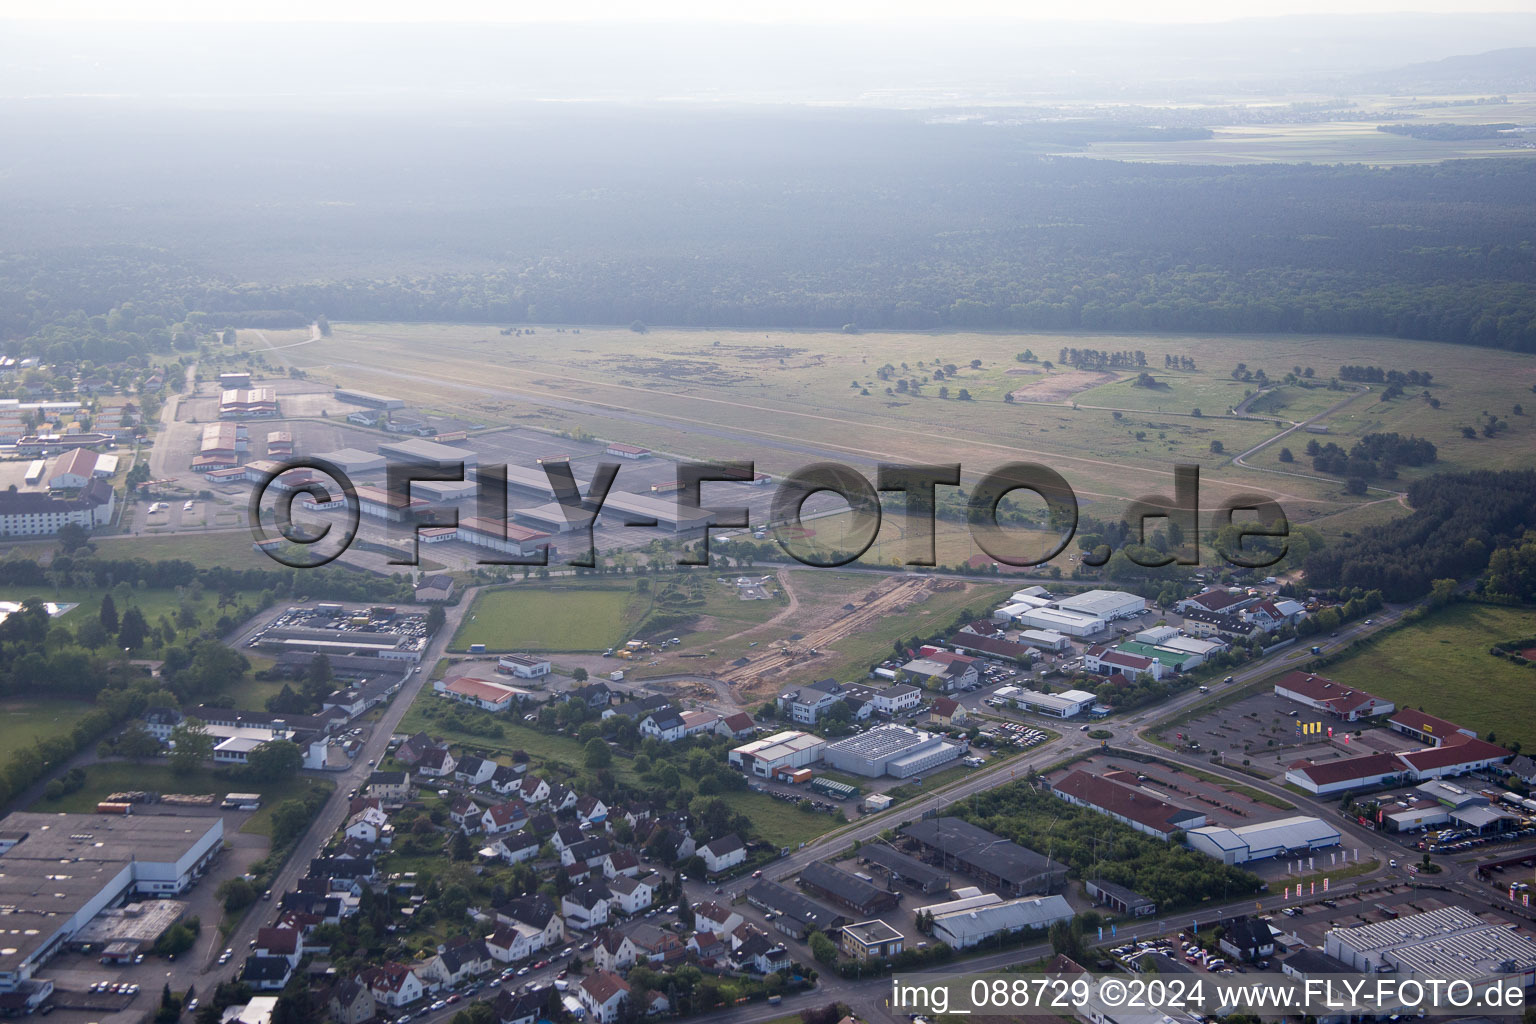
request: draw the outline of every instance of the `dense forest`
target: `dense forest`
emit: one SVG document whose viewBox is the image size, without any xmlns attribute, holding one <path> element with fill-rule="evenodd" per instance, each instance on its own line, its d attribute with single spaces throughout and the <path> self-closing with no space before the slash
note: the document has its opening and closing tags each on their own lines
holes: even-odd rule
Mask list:
<svg viewBox="0 0 1536 1024">
<path fill-rule="evenodd" d="M 1005 124 L 943 123 L 897 112 L 677 114 L 599 110 L 466 115 L 451 121 L 367 114 L 345 119 L 181 112 L 163 148 L 137 145 L 166 115 L 131 110 L 72 136 L 58 124 L 0 111 L 0 125 L 17 147 L 58 141 L 56 174 L 24 163 L 8 182 L 8 236 L 0 255 L 0 342 L 31 353 L 104 362 L 165 344 L 191 312 L 207 327 L 289 325 L 323 314 L 335 319 L 813 327 L 1366 333 L 1536 352 L 1536 161 L 1472 160 L 1385 169 L 1355 165 L 1161 166 L 1050 156 Z M 231 162 L 251 141 L 300 156 Z"/>
<path fill-rule="evenodd" d="M 1434 580 L 1466 578 L 1486 570 L 1495 551 L 1518 540 L 1528 530 L 1536 527 L 1536 470 L 1439 474 L 1411 483 L 1407 491 L 1412 514 L 1309 554 L 1304 563 L 1308 586 L 1319 589 L 1352 587 L 1380 590 L 1387 601 L 1410 601 L 1429 594 Z M 1519 594 L 1518 573 L 1508 555 L 1501 558 L 1499 585 Z"/>
</svg>

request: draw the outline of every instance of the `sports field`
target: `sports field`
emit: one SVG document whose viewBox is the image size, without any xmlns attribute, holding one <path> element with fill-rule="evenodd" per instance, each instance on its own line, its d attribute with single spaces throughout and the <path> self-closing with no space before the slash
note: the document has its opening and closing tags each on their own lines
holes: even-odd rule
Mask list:
<svg viewBox="0 0 1536 1024">
<path fill-rule="evenodd" d="M 480 593 L 450 645 L 451 651 L 466 651 L 471 644 L 484 643 L 489 651 L 539 650 L 544 651 L 599 651 L 623 641 L 649 603 L 637 598 L 632 581 L 624 581 L 622 586 L 590 585 L 521 585 Z"/>
<path fill-rule="evenodd" d="M 1392 631 L 1344 660 L 1329 665 L 1322 674 L 1395 701 L 1399 707 L 1419 708 L 1477 731 L 1485 739 L 1492 732 L 1500 743 L 1518 741 L 1526 751 L 1536 750 L 1536 671 L 1488 654 L 1494 643 L 1536 634 L 1536 611 L 1471 603 L 1453 605 L 1415 623 Z"/>
</svg>

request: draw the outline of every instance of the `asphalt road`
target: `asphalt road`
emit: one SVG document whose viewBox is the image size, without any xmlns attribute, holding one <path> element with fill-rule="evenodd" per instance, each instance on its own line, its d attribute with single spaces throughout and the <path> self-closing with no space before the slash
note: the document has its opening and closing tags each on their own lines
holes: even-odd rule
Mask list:
<svg viewBox="0 0 1536 1024">
<path fill-rule="evenodd" d="M 345 822 L 349 805 L 348 791 L 363 786 L 373 769 L 370 763 L 383 758 L 390 738 L 431 674 L 432 668 L 445 652 L 449 641 L 466 615 L 475 594 L 475 588 L 470 588 L 458 604 L 446 609 L 446 622 L 427 646 L 419 663 L 421 672 L 409 676 L 378 722 L 352 766 L 340 773 L 315 773 L 336 782 L 335 790 L 270 886 L 274 896 L 273 902 L 258 902 L 224 943 L 236 952 L 229 966 L 219 967 L 213 960 L 219 950 L 212 950 L 197 981 L 200 990 L 210 990 L 215 982 L 237 976 L 257 930 L 270 924 L 277 912 L 276 896 L 294 888 L 311 860 Z"/>
</svg>

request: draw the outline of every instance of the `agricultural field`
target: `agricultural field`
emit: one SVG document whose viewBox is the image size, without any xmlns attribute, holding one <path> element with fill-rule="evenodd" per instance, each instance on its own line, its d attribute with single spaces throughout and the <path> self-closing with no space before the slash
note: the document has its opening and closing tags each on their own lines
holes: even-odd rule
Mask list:
<svg viewBox="0 0 1536 1024">
<path fill-rule="evenodd" d="M 1518 741 L 1525 750 L 1536 750 L 1536 671 L 1488 654 L 1492 644 L 1536 633 L 1536 614 L 1530 610 L 1472 603 L 1450 605 L 1420 621 L 1393 630 L 1323 670 L 1324 675 L 1395 701 L 1401 707 L 1420 708 L 1474 730 L 1485 738 L 1492 732 L 1502 744 Z"/>
<path fill-rule="evenodd" d="M 542 651 L 599 651 L 625 640 L 650 606 L 649 598 L 636 593 L 634 580 L 623 580 L 620 585 L 592 584 L 520 585 L 481 593 L 449 646 L 452 651 L 464 652 L 471 644 L 484 643 L 489 651 L 537 650 Z"/>
<path fill-rule="evenodd" d="M 753 458 L 761 470 L 777 475 L 820 459 L 844 460 L 872 477 L 876 461 L 961 462 L 967 481 L 1007 461 L 1038 461 L 1064 475 L 1088 515 L 1114 516 L 1128 499 L 1168 490 L 1174 463 L 1201 465 L 1202 504 L 1209 508 L 1231 491 L 1268 491 L 1298 524 L 1329 517 L 1362 503 L 1339 480 L 1317 476 L 1299 453 L 1309 435 L 1298 433 L 1236 465 L 1232 457 L 1350 396 L 1346 391 L 1291 386 L 1258 399 L 1250 419 L 1227 416 L 1257 385 L 1231 379 L 1238 362 L 1279 381 L 1294 368 L 1311 367 L 1320 383 L 1337 375 L 1341 362 L 1432 371 L 1431 402 L 1413 393 L 1381 403 L 1378 386 L 1322 419 L 1331 438 L 1346 446 L 1366 431 L 1389 430 L 1426 437 L 1441 448 L 1440 469 L 1518 465 L 1536 440 L 1531 419 L 1514 412 L 1536 382 L 1536 362 L 1509 352 L 1388 339 L 1281 336 L 772 332 L 654 329 L 643 335 L 622 329 L 540 330 L 532 336 L 504 337 L 484 325 L 335 324 L 333 337 L 278 353 L 311 375 L 385 393 L 409 387 L 422 408 L 458 408 L 466 419 L 541 429 L 557 436 L 621 440 L 687 458 Z M 1138 369 L 1081 370 L 1055 365 L 1064 346 L 1144 352 L 1147 371 L 1167 388 L 1132 387 Z M 1462 439 L 1461 430 L 1487 410 L 1504 419 L 1508 427 L 1495 438 Z M 1164 371 L 1164 356 L 1193 358 L 1195 371 Z M 1298 462 L 1282 467 L 1279 447 L 1292 447 Z M 434 364 L 424 370 L 417 356 L 425 347 L 434 351 Z M 900 380 L 919 380 L 918 392 L 895 390 Z"/>
</svg>

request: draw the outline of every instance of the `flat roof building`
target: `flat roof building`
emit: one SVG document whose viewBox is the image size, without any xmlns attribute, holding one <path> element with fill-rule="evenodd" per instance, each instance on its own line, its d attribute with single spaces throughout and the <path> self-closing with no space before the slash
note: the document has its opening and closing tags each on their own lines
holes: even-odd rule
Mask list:
<svg viewBox="0 0 1536 1024">
<path fill-rule="evenodd" d="M 332 463 L 340 469 L 350 474 L 356 474 L 385 470 L 387 461 L 383 455 L 349 447 L 317 454 L 316 458 Z"/>
<path fill-rule="evenodd" d="M 1494 976 L 1508 976 L 1528 989 L 1536 984 L 1536 945 L 1506 922 L 1488 923 L 1460 906 L 1450 906 L 1394 919 L 1327 931 L 1323 951 L 1348 965 L 1351 970 L 1367 972 L 1383 971 L 1436 979 L 1478 981 Z"/>
<path fill-rule="evenodd" d="M 1091 636 L 1105 630 L 1107 623 L 1102 617 L 1083 614 L 1059 608 L 1031 608 L 1022 610 L 1012 617 L 1023 627 L 1052 631 L 1079 638 Z"/>
<path fill-rule="evenodd" d="M 333 395 L 339 400 L 376 409 L 389 410 L 404 408 L 406 404 L 404 400 L 351 388 L 336 388 Z"/>
<path fill-rule="evenodd" d="M 861 846 L 857 855 L 869 865 L 884 869 L 893 888 L 897 879 L 926 894 L 942 892 L 949 888 L 950 880 L 949 873 L 899 851 L 882 842 L 872 841 Z"/>
<path fill-rule="evenodd" d="M 1070 689 L 1058 694 L 1049 694 L 1034 690 L 1020 689 L 1010 697 L 1020 709 L 1060 718 L 1071 718 L 1091 707 L 1096 699 L 1094 694 L 1082 690 Z"/>
<path fill-rule="evenodd" d="M 405 440 L 385 442 L 379 445 L 378 451 L 387 458 L 445 469 L 462 465 L 467 469 L 478 465 L 478 455 L 471 450 L 442 444 L 421 438 L 410 438 Z"/>
<path fill-rule="evenodd" d="M 789 730 L 739 746 L 729 751 L 728 760 L 731 765 L 746 768 L 759 777 L 770 778 L 779 768 L 799 768 L 821 760 L 827 742 L 820 737 L 800 731 Z"/>
<path fill-rule="evenodd" d="M 1141 614 L 1146 608 L 1146 600 L 1138 595 L 1122 592 L 1097 589 L 1056 600 L 1054 605 L 1060 609 L 1109 621 Z"/>
<path fill-rule="evenodd" d="M 930 770 L 958 758 L 963 748 L 937 735 L 901 725 L 885 725 L 846 738 L 826 746 L 823 756 L 828 765 L 836 769 L 868 777 L 887 775 L 904 778 Z"/>
<path fill-rule="evenodd" d="M 4 942 L 0 949 L 0 992 L 13 992 L 30 980 L 43 963 L 105 909 L 129 895 L 174 896 L 186 891 L 202 874 L 223 846 L 223 817 L 216 816 L 69 814 L 15 812 L 0 820 L 0 889 Z"/>
</svg>

